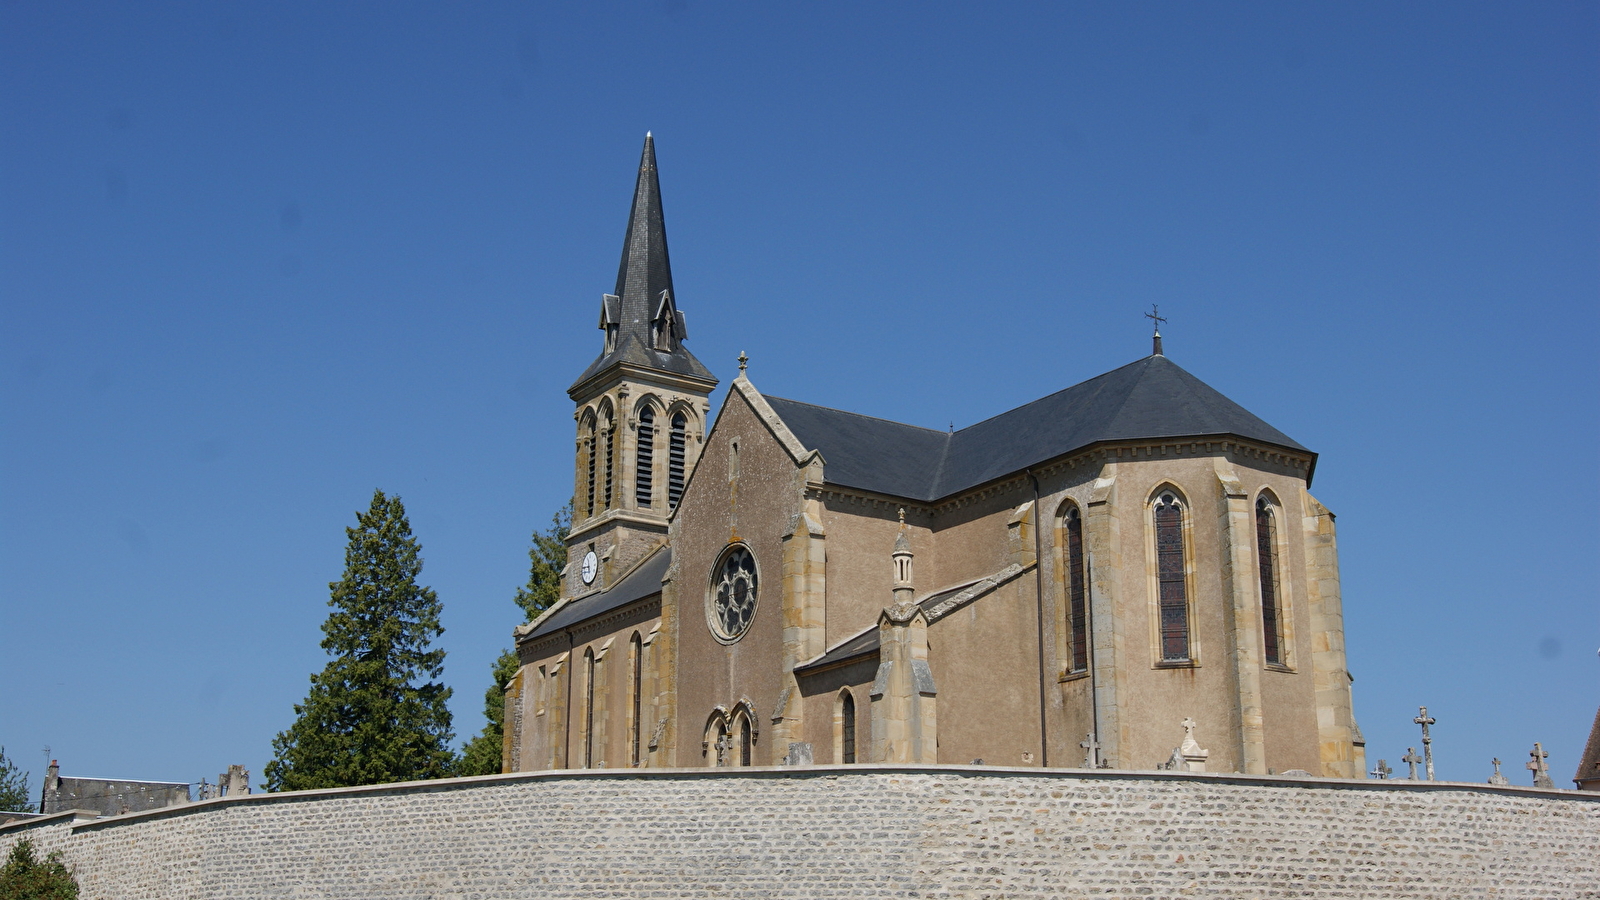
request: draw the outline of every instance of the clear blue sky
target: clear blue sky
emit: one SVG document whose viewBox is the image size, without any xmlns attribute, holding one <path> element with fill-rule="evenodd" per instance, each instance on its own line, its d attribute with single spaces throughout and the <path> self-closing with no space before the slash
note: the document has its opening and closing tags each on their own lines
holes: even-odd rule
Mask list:
<svg viewBox="0 0 1600 900">
<path fill-rule="evenodd" d="M 259 783 L 270 745 L 326 659 L 317 642 L 349 527 L 376 487 L 403 496 L 441 601 L 458 735 L 476 733 L 491 661 L 510 641 L 529 537 L 569 495 L 573 423 L 564 390 L 599 350 L 598 297 L 613 284 L 641 140 L 655 131 L 679 298 L 698 357 L 730 381 L 741 349 L 763 391 L 932 427 L 966 425 L 1145 355 L 1150 304 L 1161 304 L 1169 357 L 1321 455 L 1312 491 L 1338 514 L 1350 664 L 1369 756 L 1395 762 L 1416 739 L 1416 706 L 1433 712 L 1440 777 L 1481 782 L 1498 754 L 1518 784 L 1533 740 L 1545 742 L 1557 783 L 1567 786 L 1600 697 L 1600 377 L 1600 115 L 1600 7 L 1594 3 L 750 4 L 679 1 L 601 4 L 0 3 L 0 743 L 40 781 L 47 744 L 69 774 L 196 781 L 243 762 Z"/>
</svg>

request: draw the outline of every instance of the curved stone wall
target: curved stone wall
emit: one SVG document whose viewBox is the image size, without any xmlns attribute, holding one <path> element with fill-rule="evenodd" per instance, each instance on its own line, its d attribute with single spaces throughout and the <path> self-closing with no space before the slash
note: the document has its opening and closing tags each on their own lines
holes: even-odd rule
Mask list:
<svg viewBox="0 0 1600 900">
<path fill-rule="evenodd" d="M 797 769 L 566 771 L 232 798 L 91 822 L 59 817 L 0 828 L 0 855 L 23 836 L 42 851 L 58 849 L 78 873 L 84 899 L 202 898 L 957 897 L 1317 897 L 1321 898 L 1600 897 L 1600 794 L 1456 784 L 951 766 L 850 766 Z"/>
</svg>

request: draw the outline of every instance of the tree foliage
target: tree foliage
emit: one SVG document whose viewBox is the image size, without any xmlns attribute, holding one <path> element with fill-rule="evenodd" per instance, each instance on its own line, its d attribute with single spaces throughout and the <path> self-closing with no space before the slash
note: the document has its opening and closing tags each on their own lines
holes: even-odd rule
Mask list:
<svg viewBox="0 0 1600 900">
<path fill-rule="evenodd" d="M 0 745 L 0 811 L 15 811 L 24 812 L 32 810 L 28 790 L 28 773 L 23 771 L 5 755 L 4 747 Z"/>
<path fill-rule="evenodd" d="M 545 531 L 534 530 L 529 551 L 530 573 L 528 584 L 517 591 L 515 602 L 524 610 L 528 621 L 532 621 L 557 601 L 561 593 L 561 575 L 568 562 L 566 540 L 570 531 L 573 507 L 570 501 L 553 515 L 550 528 Z"/>
<path fill-rule="evenodd" d="M 570 530 L 572 507 L 570 502 L 554 514 L 549 530 L 533 532 L 529 553 L 530 574 L 528 583 L 517 591 L 514 599 L 531 621 L 557 601 L 561 592 L 561 575 L 567 563 L 566 538 Z M 504 689 L 520 667 L 515 651 L 506 650 L 497 658 L 492 671 L 492 683 L 485 693 L 486 727 L 464 749 L 458 772 L 463 775 L 495 774 L 501 772 L 504 731 Z"/>
<path fill-rule="evenodd" d="M 297 721 L 273 740 L 275 756 L 265 769 L 268 790 L 300 790 L 447 777 L 453 771 L 451 718 L 446 703 L 452 691 L 438 681 L 446 654 L 429 646 L 442 632 L 439 601 L 434 591 L 416 583 L 422 567 L 419 542 L 413 537 L 401 499 L 378 491 L 355 528 L 348 528 L 344 578 L 330 584 L 332 611 L 323 625 L 323 647 L 333 658 L 321 672 L 311 677 L 311 689 L 304 703 L 295 705 Z"/>
<path fill-rule="evenodd" d="M 61 860 L 59 851 L 51 851 L 42 862 L 37 859 L 31 839 L 24 838 L 14 845 L 4 866 L 0 868 L 0 898 L 7 900 L 78 900 L 79 887 L 72 873 Z"/>
</svg>

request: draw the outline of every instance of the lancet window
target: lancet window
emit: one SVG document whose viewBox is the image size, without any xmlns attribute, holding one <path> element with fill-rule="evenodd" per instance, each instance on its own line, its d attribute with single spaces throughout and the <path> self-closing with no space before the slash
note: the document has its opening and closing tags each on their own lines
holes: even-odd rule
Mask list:
<svg viewBox="0 0 1600 900">
<path fill-rule="evenodd" d="M 1063 529 L 1067 603 L 1067 629 L 1070 636 L 1070 672 L 1082 672 L 1088 669 L 1087 593 L 1082 520 L 1078 508 L 1072 505 L 1065 516 Z"/>
<path fill-rule="evenodd" d="M 638 633 L 634 633 L 630 640 L 630 719 L 628 736 L 630 751 L 630 765 L 636 767 L 641 763 L 641 733 L 643 648 L 641 639 Z"/>
<path fill-rule="evenodd" d="M 674 414 L 671 420 L 671 429 L 669 442 L 668 481 L 668 504 L 674 509 L 681 499 L 685 483 L 686 448 L 687 438 L 687 418 L 681 411 Z"/>
<path fill-rule="evenodd" d="M 586 469 L 586 487 L 585 500 L 583 512 L 585 517 L 592 516 L 595 512 L 596 474 L 596 427 L 592 418 L 588 423 L 583 441 Z"/>
<path fill-rule="evenodd" d="M 608 421 L 604 433 L 605 460 L 604 467 L 604 509 L 611 509 L 615 500 L 613 490 L 615 431 L 614 424 Z"/>
<path fill-rule="evenodd" d="M 840 741 L 839 763 L 852 764 L 857 763 L 856 735 L 856 709 L 853 695 L 846 689 L 841 694 L 838 714 Z"/>
<path fill-rule="evenodd" d="M 636 471 L 635 479 L 636 491 L 636 505 L 640 508 L 649 508 L 652 503 L 655 419 L 654 409 L 647 406 L 640 412 L 637 432 Z"/>
<path fill-rule="evenodd" d="M 594 759 L 594 721 L 596 665 L 593 650 L 586 650 L 584 657 L 584 711 L 582 741 L 582 750 L 583 768 L 592 768 Z"/>
<path fill-rule="evenodd" d="M 1187 588 L 1187 570 L 1184 542 L 1184 512 L 1182 503 L 1173 492 L 1164 492 L 1156 502 L 1154 510 L 1157 565 L 1159 641 L 1162 662 L 1186 662 L 1191 659 Z"/>
<path fill-rule="evenodd" d="M 1280 598 L 1275 520 L 1272 504 L 1264 496 L 1259 498 L 1256 507 L 1256 531 L 1265 659 L 1268 664 L 1279 665 L 1284 664 L 1282 621 Z"/>
</svg>

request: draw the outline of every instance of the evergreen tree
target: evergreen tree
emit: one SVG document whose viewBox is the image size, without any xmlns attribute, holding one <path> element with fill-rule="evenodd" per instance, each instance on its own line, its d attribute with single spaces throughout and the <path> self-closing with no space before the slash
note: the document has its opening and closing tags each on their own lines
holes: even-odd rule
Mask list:
<svg viewBox="0 0 1600 900">
<path fill-rule="evenodd" d="M 41 863 L 36 857 L 32 841 L 25 837 L 13 846 L 6 862 L 0 869 L 0 898 L 7 900 L 78 900 L 79 887 L 72 873 L 61 860 L 59 851 L 51 851 Z"/>
<path fill-rule="evenodd" d="M 534 530 L 529 552 L 530 574 L 527 585 L 518 589 L 515 599 L 530 622 L 559 599 L 561 590 L 561 574 L 567 563 L 566 537 L 570 530 L 572 507 L 570 502 L 555 513 L 548 531 Z M 515 651 L 506 650 L 497 658 L 492 671 L 492 682 L 485 694 L 485 714 L 488 725 L 465 747 L 458 774 L 467 775 L 495 774 L 502 771 L 502 755 L 504 728 L 504 689 L 520 667 Z"/>
<path fill-rule="evenodd" d="M 446 703 L 452 691 L 437 680 L 443 669 L 445 651 L 428 649 L 432 640 L 441 634 L 440 603 L 434 591 L 416 583 L 423 564 L 400 497 L 388 497 L 376 490 L 370 508 L 347 533 L 346 568 L 342 580 L 330 584 L 332 611 L 323 625 L 322 648 L 334 657 L 320 674 L 313 675 L 306 702 L 295 706 L 297 721 L 273 740 L 275 756 L 265 770 L 268 790 L 299 790 L 447 777 L 453 773 L 451 718 Z"/>
<path fill-rule="evenodd" d="M 0 745 L 0 811 L 13 811 L 24 812 L 32 810 L 27 785 L 28 773 L 21 770 L 13 761 L 6 757 L 4 747 Z"/>
</svg>

